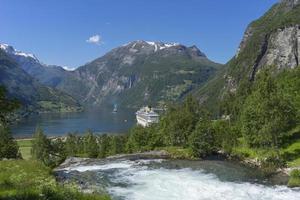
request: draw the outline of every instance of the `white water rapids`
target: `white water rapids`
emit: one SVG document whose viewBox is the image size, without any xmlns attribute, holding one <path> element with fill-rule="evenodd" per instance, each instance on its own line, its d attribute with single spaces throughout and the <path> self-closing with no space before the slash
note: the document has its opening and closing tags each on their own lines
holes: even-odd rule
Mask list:
<svg viewBox="0 0 300 200">
<path fill-rule="evenodd" d="M 104 174 L 109 174 L 109 181 L 112 183 L 106 187 L 107 191 L 113 196 L 113 199 L 140 200 L 226 200 L 300 200 L 300 190 L 287 188 L 286 186 L 272 186 L 259 184 L 255 183 L 245 182 L 221 181 L 217 176 L 200 169 L 196 170 L 190 168 L 174 169 L 169 169 L 162 167 L 154 168 L 147 165 L 154 162 L 160 163 L 164 161 L 160 160 L 140 160 L 134 161 L 124 160 L 122 161 L 98 165 L 82 166 L 77 166 L 65 168 L 65 173 L 70 173 L 76 171 L 82 173 L 88 172 L 100 176 Z"/>
</svg>

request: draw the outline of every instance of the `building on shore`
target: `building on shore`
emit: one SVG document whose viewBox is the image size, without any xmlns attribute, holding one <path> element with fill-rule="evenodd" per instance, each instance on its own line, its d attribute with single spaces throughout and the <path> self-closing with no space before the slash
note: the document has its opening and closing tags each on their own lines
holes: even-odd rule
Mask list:
<svg viewBox="0 0 300 200">
<path fill-rule="evenodd" d="M 155 112 L 154 111 L 152 108 L 147 106 L 148 107 L 143 107 L 139 110 L 136 113 L 137 124 L 142 126 L 145 127 L 146 127 L 154 123 L 158 123 L 159 121 L 159 114 Z"/>
</svg>

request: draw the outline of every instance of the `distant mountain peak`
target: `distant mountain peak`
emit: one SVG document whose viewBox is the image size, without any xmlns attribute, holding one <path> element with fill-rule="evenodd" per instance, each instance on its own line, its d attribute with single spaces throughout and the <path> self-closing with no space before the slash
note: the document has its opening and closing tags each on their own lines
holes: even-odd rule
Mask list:
<svg viewBox="0 0 300 200">
<path fill-rule="evenodd" d="M 152 41 L 140 40 L 136 40 L 122 45 L 122 47 L 127 49 L 132 53 L 142 52 L 153 53 L 163 50 L 170 50 L 174 52 L 174 50 L 177 51 L 187 51 L 191 53 L 191 55 L 195 56 L 206 57 L 206 55 L 202 52 L 200 51 L 196 45 L 193 45 L 189 47 L 186 46 L 176 42 L 170 42 Z"/>
<path fill-rule="evenodd" d="M 136 40 L 129 43 L 122 45 L 125 46 L 130 47 L 134 49 L 135 48 L 139 48 L 139 47 L 143 48 L 147 46 L 150 47 L 148 46 L 154 47 L 154 51 L 162 50 L 168 48 L 177 46 L 181 46 L 180 45 L 179 43 L 172 42 L 174 43 L 167 43 L 155 41 Z"/>
<path fill-rule="evenodd" d="M 28 58 L 31 58 L 38 62 L 39 62 L 39 61 L 34 54 L 29 53 L 25 53 L 21 51 L 19 51 L 15 49 L 13 49 L 15 48 L 7 44 L 0 44 L 0 48 L 6 52 L 7 54 L 11 55 L 20 56 Z"/>
</svg>

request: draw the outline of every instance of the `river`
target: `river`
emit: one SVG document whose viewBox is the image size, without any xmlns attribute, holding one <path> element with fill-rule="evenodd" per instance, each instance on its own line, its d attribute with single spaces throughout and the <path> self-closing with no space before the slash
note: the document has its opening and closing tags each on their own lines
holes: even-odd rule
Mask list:
<svg viewBox="0 0 300 200">
<path fill-rule="evenodd" d="M 165 160 L 159 159 L 145 160 L 141 159 L 135 160 L 121 159 L 117 160 L 106 162 L 96 160 L 91 163 L 72 165 L 59 172 L 59 176 L 66 180 L 76 180 L 84 188 L 92 188 L 101 190 L 105 190 L 112 196 L 114 200 L 207 200 L 300 200 L 300 189 L 291 189 L 282 184 L 287 180 L 265 179 L 258 170 L 244 167 L 237 163 L 217 160 L 196 161 L 178 160 Z"/>
<path fill-rule="evenodd" d="M 135 118 L 135 110 L 129 109 L 119 109 L 117 113 L 112 113 L 112 109 L 97 109 L 83 112 L 71 113 L 44 113 L 40 114 L 32 115 L 11 126 L 12 134 L 13 132 L 14 137 L 19 138 L 31 137 L 35 130 L 37 126 L 40 126 L 48 136 L 60 136 L 64 135 L 69 132 L 77 132 L 81 134 L 89 129 L 97 133 L 123 133 L 125 132 L 136 123 Z"/>
</svg>

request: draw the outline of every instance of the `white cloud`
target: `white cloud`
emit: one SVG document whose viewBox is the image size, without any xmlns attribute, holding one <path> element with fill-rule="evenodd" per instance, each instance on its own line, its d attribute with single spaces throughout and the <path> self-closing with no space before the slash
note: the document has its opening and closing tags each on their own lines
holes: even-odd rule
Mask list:
<svg viewBox="0 0 300 200">
<path fill-rule="evenodd" d="M 102 43 L 102 39 L 100 35 L 96 34 L 98 35 L 96 35 L 89 37 L 90 38 L 86 40 L 86 42 L 94 44 L 99 45 Z"/>
</svg>

